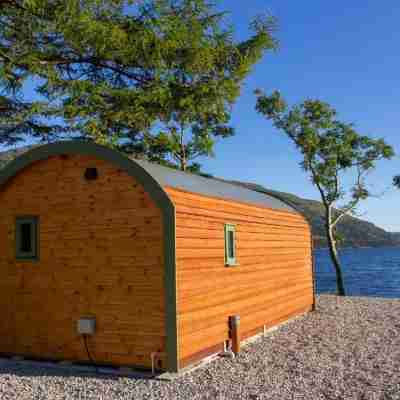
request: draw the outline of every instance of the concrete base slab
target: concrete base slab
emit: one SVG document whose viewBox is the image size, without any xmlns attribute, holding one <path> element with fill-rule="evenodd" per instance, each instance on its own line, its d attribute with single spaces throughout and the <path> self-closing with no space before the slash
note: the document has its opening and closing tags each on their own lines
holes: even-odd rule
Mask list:
<svg viewBox="0 0 400 400">
<path fill-rule="evenodd" d="M 128 367 L 112 367 L 77 364 L 67 360 L 63 361 L 37 361 L 26 359 L 21 356 L 13 356 L 9 358 L 0 357 L 0 365 L 7 365 L 7 363 L 16 363 L 33 368 L 42 369 L 46 368 L 65 371 L 71 374 L 78 373 L 84 374 L 103 375 L 118 377 L 126 377 L 134 379 L 149 379 L 171 381 L 178 379 L 185 375 L 205 366 L 221 355 L 221 353 L 216 353 L 207 357 L 195 364 L 184 368 L 177 373 L 172 373 L 166 372 L 157 374 L 153 376 L 150 370 L 138 370 Z M 305 315 L 300 315 L 278 325 L 265 330 L 266 331 L 251 337 L 241 342 L 243 347 L 255 342 L 267 336 L 278 329 L 296 319 L 303 317 Z"/>
<path fill-rule="evenodd" d="M 18 356 L 7 358 L 0 358 L 0 365 L 5 366 L 10 363 L 40 370 L 41 369 L 51 369 L 57 371 L 61 371 L 72 374 L 77 373 L 82 374 L 105 375 L 117 377 L 127 377 L 135 379 L 148 379 L 163 380 L 163 374 L 153 376 L 151 371 L 143 370 L 135 370 L 134 368 L 124 367 L 119 368 L 117 367 L 112 367 L 88 365 L 76 364 L 70 361 L 38 361 L 26 359 Z"/>
<path fill-rule="evenodd" d="M 20 356 L 13 356 L 12 359 L 14 361 L 23 361 L 24 359 L 24 357 Z"/>
</svg>

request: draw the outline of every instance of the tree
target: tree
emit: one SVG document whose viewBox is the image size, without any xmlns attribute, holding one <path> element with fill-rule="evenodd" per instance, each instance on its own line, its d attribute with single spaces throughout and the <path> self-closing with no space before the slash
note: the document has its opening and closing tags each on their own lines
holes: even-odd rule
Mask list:
<svg viewBox="0 0 400 400">
<path fill-rule="evenodd" d="M 393 148 L 382 139 L 374 139 L 359 134 L 352 124 L 342 122 L 337 119 L 337 112 L 328 104 L 318 100 L 306 100 L 301 104 L 289 108 L 279 92 L 275 91 L 269 96 L 258 91 L 256 110 L 272 121 L 274 126 L 285 133 L 302 155 L 301 168 L 310 175 L 312 182 L 319 191 L 325 211 L 325 221 L 326 233 L 330 255 L 336 272 L 338 294 L 344 296 L 345 290 L 340 262 L 338 255 L 336 226 L 347 215 L 356 213 L 358 204 L 371 195 L 366 184 L 367 175 L 374 169 L 378 160 L 383 159 L 390 159 L 394 154 Z M 345 174 L 353 178 L 353 182 L 349 184 L 343 178 Z"/>
<path fill-rule="evenodd" d="M 197 156 L 211 156 L 215 140 L 233 135 L 233 130 L 229 125 L 231 107 L 240 93 L 241 85 L 253 66 L 267 50 L 276 48 L 276 42 L 273 37 L 274 19 L 257 17 L 251 24 L 253 35 L 240 43 L 233 39 L 233 30 L 225 27 L 224 15 L 205 0 L 158 0 L 136 1 L 112 0 L 3 0 L 0 4 L 0 102 L 0 143 L 14 143 L 28 135 L 49 140 L 63 136 L 73 135 L 120 147 L 122 150 L 146 155 L 149 159 L 178 166 L 183 170 L 197 167 L 190 164 Z M 34 99 L 27 97 L 25 88 L 27 81 L 35 93 Z"/>
</svg>

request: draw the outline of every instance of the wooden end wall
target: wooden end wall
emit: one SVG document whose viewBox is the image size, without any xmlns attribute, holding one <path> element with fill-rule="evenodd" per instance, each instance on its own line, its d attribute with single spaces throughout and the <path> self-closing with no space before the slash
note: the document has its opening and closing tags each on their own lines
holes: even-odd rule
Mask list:
<svg viewBox="0 0 400 400">
<path fill-rule="evenodd" d="M 95 316 L 97 320 L 97 334 L 88 341 L 91 355 L 97 363 L 150 366 L 150 352 L 165 351 L 165 326 L 163 236 L 161 212 L 140 185 L 124 172 L 104 161 L 85 156 L 55 156 L 33 164 L 22 171 L 0 190 L 0 352 L 41 358 L 86 361 L 87 355 L 81 338 L 76 331 L 76 321 L 83 316 Z M 40 216 L 40 262 L 17 262 L 15 258 L 15 218 L 20 215 Z M 83 176 L 86 167 L 97 167 L 100 175 L 97 181 L 86 181 Z"/>
<path fill-rule="evenodd" d="M 274 326 L 294 316 L 309 311 L 313 303 L 313 291 L 311 237 L 309 227 L 301 215 L 287 211 L 280 211 L 189 193 L 166 188 L 176 207 L 177 289 L 178 340 L 180 367 L 185 366 L 213 351 L 222 347 L 223 342 L 229 338 L 228 319 L 229 315 L 240 315 L 243 338 L 256 334 L 262 330 L 263 325 Z M 226 267 L 224 257 L 224 226 L 227 223 L 236 225 L 237 248 L 237 260 L 240 265 L 235 267 Z"/>
</svg>

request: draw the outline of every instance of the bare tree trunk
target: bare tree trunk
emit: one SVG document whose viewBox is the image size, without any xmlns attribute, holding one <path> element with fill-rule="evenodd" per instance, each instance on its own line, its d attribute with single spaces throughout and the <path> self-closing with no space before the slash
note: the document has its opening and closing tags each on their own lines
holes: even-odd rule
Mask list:
<svg viewBox="0 0 400 400">
<path fill-rule="evenodd" d="M 339 259 L 336 245 L 336 241 L 334 233 L 334 227 L 332 223 L 332 207 L 329 205 L 325 205 L 326 211 L 326 229 L 328 245 L 331 259 L 333 263 L 336 272 L 337 292 L 339 296 L 345 296 L 345 290 L 342 272 Z"/>
<path fill-rule="evenodd" d="M 181 170 L 185 172 L 187 168 L 187 163 L 186 150 L 184 140 L 184 125 L 181 125 L 180 142 L 181 151 L 180 160 L 180 166 Z"/>
<path fill-rule="evenodd" d="M 180 167 L 181 170 L 185 172 L 187 168 L 187 164 L 186 157 L 184 150 L 183 151 L 181 154 Z"/>
</svg>

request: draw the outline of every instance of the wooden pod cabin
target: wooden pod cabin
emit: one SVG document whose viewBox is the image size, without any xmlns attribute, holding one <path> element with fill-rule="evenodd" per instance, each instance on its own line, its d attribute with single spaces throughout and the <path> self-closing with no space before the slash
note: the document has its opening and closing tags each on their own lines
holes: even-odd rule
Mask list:
<svg viewBox="0 0 400 400">
<path fill-rule="evenodd" d="M 222 181 L 189 174 L 141 161 L 133 161 L 110 149 L 92 144 L 70 141 L 33 148 L 9 164 L 0 174 L 0 353 L 43 359 L 66 360 L 121 366 L 151 367 L 153 360 L 160 371 L 177 371 L 221 350 L 231 338 L 230 317 L 239 315 L 241 341 L 309 310 L 314 305 L 311 231 L 308 224 L 298 212 L 277 198 Z"/>
</svg>

